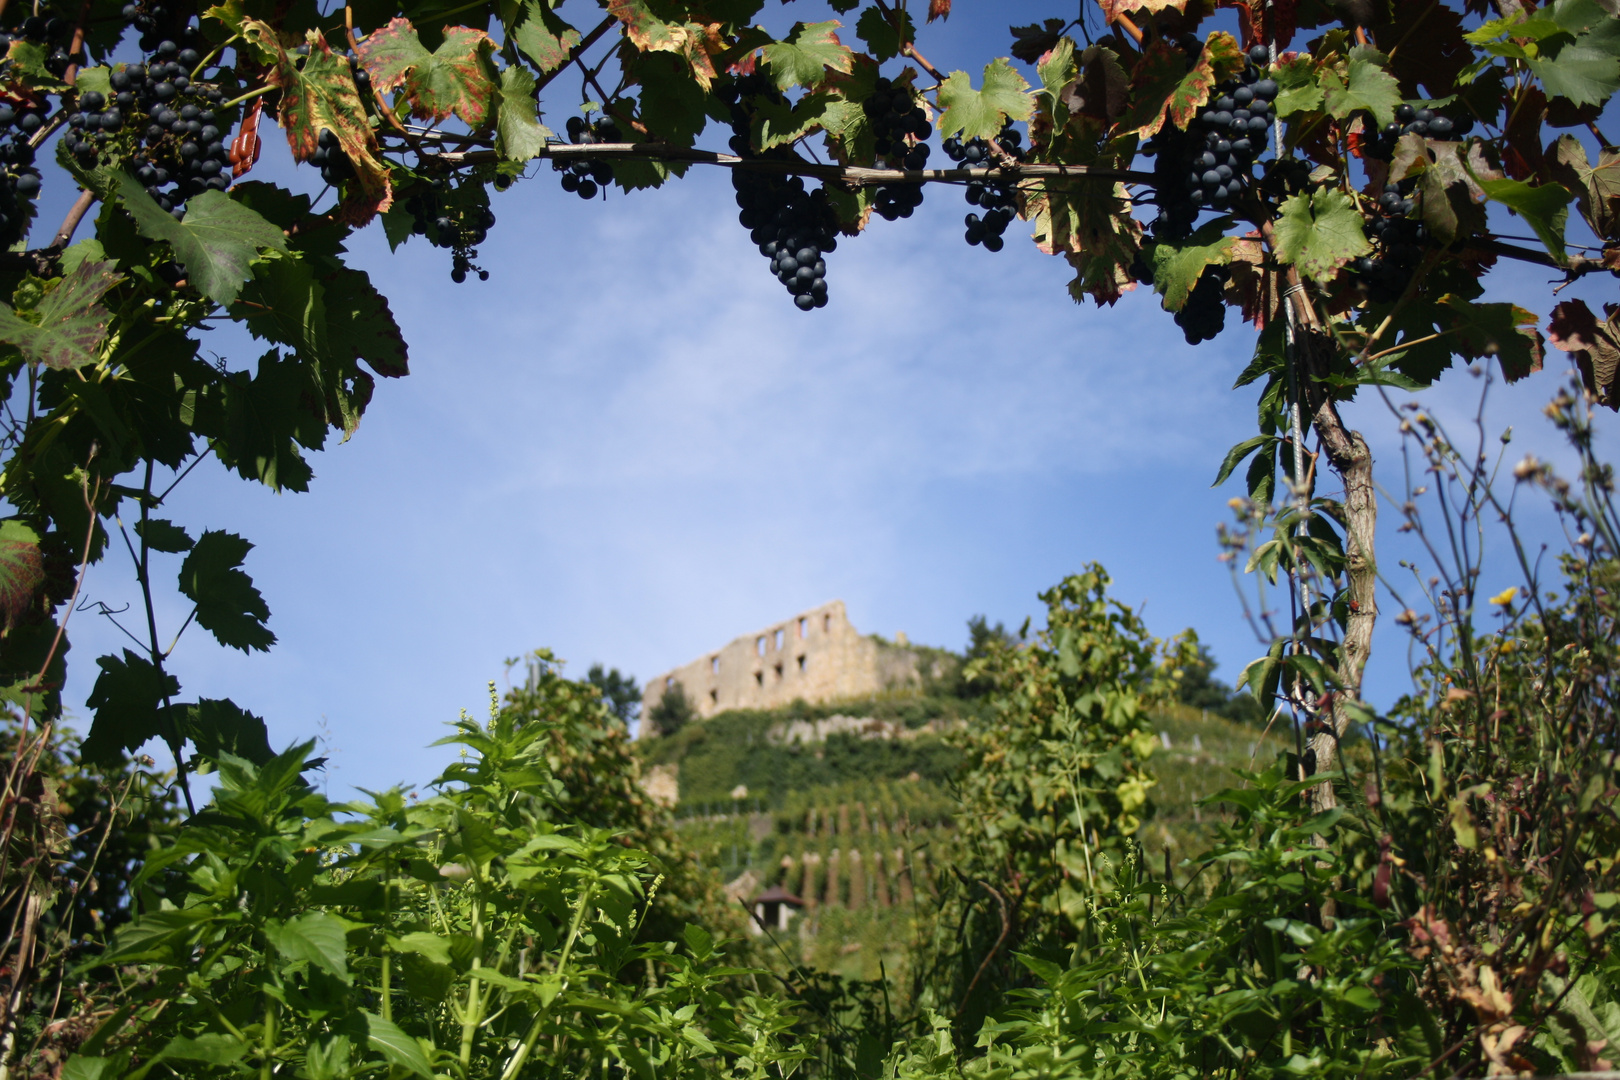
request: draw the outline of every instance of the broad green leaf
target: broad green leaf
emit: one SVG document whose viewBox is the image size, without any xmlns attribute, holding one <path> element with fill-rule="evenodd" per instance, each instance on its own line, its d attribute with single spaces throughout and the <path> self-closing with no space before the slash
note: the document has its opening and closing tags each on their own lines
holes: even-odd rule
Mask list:
<svg viewBox="0 0 1620 1080">
<path fill-rule="evenodd" d="M 555 15 L 548 4 L 534 0 L 526 0 L 522 9 L 522 18 L 511 31 L 511 37 L 519 49 L 545 74 L 562 66 L 582 39 L 579 32 Z"/>
<path fill-rule="evenodd" d="M 305 962 L 328 972 L 346 983 L 350 980 L 346 958 L 345 923 L 322 911 L 312 911 L 295 919 L 267 925 L 264 932 L 273 947 L 289 962 Z"/>
<path fill-rule="evenodd" d="M 378 291 L 364 271 L 343 267 L 321 278 L 327 317 L 328 342 L 334 356 L 342 359 L 363 361 L 378 375 L 390 378 L 405 376 L 409 372 L 407 344 L 384 296 Z"/>
<path fill-rule="evenodd" d="M 1525 220 L 1553 257 L 1561 264 L 1568 262 L 1564 234 L 1569 205 L 1574 196 L 1560 184 L 1547 182 L 1533 187 L 1522 181 L 1509 178 L 1482 181 L 1478 184 L 1492 200 L 1503 203 Z"/>
<path fill-rule="evenodd" d="M 286 239 L 281 230 L 221 192 L 209 191 L 190 198 L 183 221 L 178 221 L 160 208 L 133 176 L 122 173 L 120 201 L 135 220 L 139 232 L 150 239 L 168 242 L 192 285 L 204 295 L 224 306 L 234 302 L 262 249 L 286 252 Z"/>
<path fill-rule="evenodd" d="M 110 765 L 118 764 L 123 753 L 135 750 L 152 738 L 168 734 L 163 711 L 164 700 L 179 693 L 180 684 L 173 676 L 161 671 L 148 660 L 125 648 L 122 659 L 110 655 L 99 657 L 96 664 L 102 669 L 85 704 L 95 712 L 89 735 L 81 746 L 83 760 Z"/>
<path fill-rule="evenodd" d="M 835 31 L 841 24 L 837 19 L 813 24 L 796 23 L 786 39 L 764 46 L 763 55 L 774 83 L 781 91 L 795 86 L 816 87 L 824 81 L 829 71 L 848 74 L 853 70 L 853 52 L 841 43 Z"/>
<path fill-rule="evenodd" d="M 687 924 L 683 929 L 683 938 L 693 957 L 699 960 L 705 959 L 712 954 L 714 946 L 713 936 L 704 928 L 696 924 Z"/>
<path fill-rule="evenodd" d="M 179 590 L 196 604 L 196 620 L 224 645 L 248 652 L 252 650 L 267 651 L 277 638 L 264 624 L 271 612 L 247 574 L 238 568 L 254 545 L 235 534 L 218 530 L 210 530 L 204 533 L 182 564 L 179 577 Z"/>
<path fill-rule="evenodd" d="M 1564 98 L 1578 105 L 1601 105 L 1620 88 L 1620 56 L 1616 56 L 1616 46 L 1620 41 L 1612 26 L 1605 26 L 1599 30 L 1583 35 L 1574 42 L 1566 45 L 1552 57 L 1531 57 L 1526 62 L 1541 83 L 1548 98 Z"/>
<path fill-rule="evenodd" d="M 1026 80 L 1005 58 L 997 58 L 984 68 L 982 88 L 975 91 L 968 75 L 962 71 L 953 72 L 938 91 L 938 100 L 944 111 L 939 122 L 939 133 L 943 138 L 958 134 L 964 139 L 980 138 L 992 140 L 1000 131 L 1006 118 L 1018 121 L 1027 120 L 1033 108 Z"/>
<path fill-rule="evenodd" d="M 856 24 L 856 35 L 867 45 L 871 56 L 880 62 L 899 57 L 902 45 L 915 39 L 915 29 L 909 14 L 902 9 L 891 9 L 892 13 L 900 19 L 901 31 L 897 32 L 894 24 L 878 7 L 869 7 L 862 13 Z"/>
<path fill-rule="evenodd" d="M 396 938 L 389 937 L 389 946 L 396 952 L 414 953 L 438 964 L 447 964 L 451 963 L 450 943 L 442 937 L 424 932 L 412 932 Z"/>
<path fill-rule="evenodd" d="M 60 1075 L 60 1080 L 115 1080 L 124 1074 L 127 1064 L 126 1055 L 111 1057 L 88 1056 L 79 1054 L 75 1054 L 63 1064 Z"/>
<path fill-rule="evenodd" d="M 434 1074 L 427 1056 L 418 1042 L 392 1022 L 369 1012 L 362 1012 L 367 1028 L 367 1041 L 369 1046 L 380 1053 L 387 1062 L 429 1080 L 433 1080 Z"/>
<path fill-rule="evenodd" d="M 292 358 L 284 359 L 273 349 L 258 360 L 256 372 L 235 371 L 199 397 L 196 413 L 197 431 L 211 439 L 214 452 L 227 467 L 235 469 L 244 479 L 257 480 L 275 490 L 305 491 L 313 474 L 299 447 L 317 449 L 323 446 L 328 428 L 323 412 L 310 407 L 320 400 L 320 388 L 309 363 Z"/>
<path fill-rule="evenodd" d="M 534 97 L 536 80 L 526 68 L 515 64 L 506 68 L 502 74 L 497 115 L 497 150 L 504 159 L 522 162 L 530 160 L 542 151 L 551 132 L 538 122 Z"/>
<path fill-rule="evenodd" d="M 289 253 L 276 255 L 253 263 L 253 278 L 244 285 L 236 305 L 239 315 L 256 338 L 288 346 L 302 357 L 319 363 L 328 359 L 327 318 L 324 302 L 324 290 L 316 280 L 309 263 Z"/>
<path fill-rule="evenodd" d="M 1291 197 L 1282 204 L 1275 226 L 1278 258 L 1282 262 L 1295 264 L 1304 276 L 1320 281 L 1328 280 L 1341 266 L 1371 250 L 1363 229 L 1362 215 L 1352 199 L 1335 189 L 1323 187 L 1308 195 L 1303 193 Z"/>
<path fill-rule="evenodd" d="M 1278 65 L 1275 70 L 1275 80 L 1280 88 L 1275 103 L 1276 116 L 1285 117 L 1298 113 L 1315 111 L 1323 107 L 1324 99 L 1323 91 L 1316 78 L 1315 66 L 1309 55 L 1300 55 L 1287 62 Z"/>
<path fill-rule="evenodd" d="M 753 124 L 753 137 L 757 146 L 762 150 L 791 143 L 821 128 L 823 119 L 833 102 L 824 92 L 804 94 L 797 103 L 768 101 L 761 101 L 756 108 Z"/>
<path fill-rule="evenodd" d="M 206 1033 L 195 1037 L 177 1036 L 169 1040 L 157 1054 L 159 1059 L 193 1061 L 216 1065 L 228 1065 L 238 1060 L 246 1054 L 249 1048 L 239 1037 L 226 1033 Z"/>
<path fill-rule="evenodd" d="M 1451 318 L 1453 334 L 1449 339 L 1455 352 L 1468 360 L 1496 356 L 1508 382 L 1515 382 L 1541 369 L 1544 356 L 1544 341 L 1537 327 L 1539 320 L 1535 314 L 1510 303 L 1472 303 L 1453 295 L 1442 297 L 1439 304 Z"/>
<path fill-rule="evenodd" d="M 150 518 L 142 522 L 136 522 L 135 533 L 142 538 L 151 550 L 168 553 L 183 553 L 190 550 L 195 543 L 184 529 L 165 519 Z"/>
<path fill-rule="evenodd" d="M 1333 67 L 1323 67 L 1319 76 L 1325 108 L 1329 115 L 1342 120 L 1360 110 L 1371 111 L 1380 127 L 1393 121 L 1396 108 L 1401 104 L 1399 84 L 1394 76 L 1369 59 L 1358 57 L 1350 60 L 1343 76 Z"/>
<path fill-rule="evenodd" d="M 1180 244 L 1158 243 L 1152 250 L 1154 287 L 1163 297 L 1163 309 L 1172 312 L 1180 311 L 1207 266 L 1230 264 L 1235 243 L 1233 238 L 1225 234 L 1232 224 L 1232 218 L 1221 217 L 1207 223 Z"/>
<path fill-rule="evenodd" d="M 1275 441 L 1275 436 L 1257 435 L 1234 445 L 1228 452 L 1222 462 L 1216 478 L 1211 486 L 1216 488 L 1227 479 L 1239 463 L 1266 443 Z"/>
<path fill-rule="evenodd" d="M 442 44 L 430 53 L 422 44 L 410 20 L 398 16 L 370 36 L 360 45 L 359 56 L 379 93 L 402 89 L 415 117 L 439 122 L 455 114 L 472 128 L 481 127 L 487 121 L 497 91 L 488 54 L 494 45 L 486 32 L 463 26 L 445 27 Z"/>
<path fill-rule="evenodd" d="M 53 284 L 36 305 L 33 313 L 37 322 L 27 319 L 0 303 L 0 340 L 17 347 L 28 361 L 56 369 L 76 369 L 94 363 L 112 317 L 100 300 L 123 278 L 111 270 L 112 262 L 84 260 Z"/>
<path fill-rule="evenodd" d="M 0 615 L 4 615 L 4 627 L 9 630 L 32 606 L 37 589 L 44 581 L 45 575 L 38 534 L 30 527 L 17 519 L 7 519 L 0 523 Z"/>
<path fill-rule="evenodd" d="M 241 708 L 228 699 L 204 699 L 184 708 L 187 714 L 186 733 L 201 757 L 217 761 L 223 754 L 231 754 L 257 764 L 264 764 L 275 756 L 269 744 L 267 728 L 263 719 Z"/>
</svg>

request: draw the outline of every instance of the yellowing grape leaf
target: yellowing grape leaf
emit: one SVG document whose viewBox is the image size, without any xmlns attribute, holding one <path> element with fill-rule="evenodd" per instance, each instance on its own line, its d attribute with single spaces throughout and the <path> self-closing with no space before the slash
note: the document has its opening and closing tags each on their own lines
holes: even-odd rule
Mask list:
<svg viewBox="0 0 1620 1080">
<path fill-rule="evenodd" d="M 75 369 L 94 363 L 112 315 L 99 301 L 122 277 L 111 270 L 112 262 L 84 260 L 67 273 L 39 302 L 33 313 L 35 322 L 20 316 L 11 308 L 0 303 L 0 340 L 17 347 L 28 361 L 56 369 Z"/>
<path fill-rule="evenodd" d="M 1185 129 L 1197 113 L 1209 100 L 1214 86 L 1244 68 L 1244 55 L 1236 39 L 1222 30 L 1209 34 L 1197 61 L 1189 69 L 1180 49 L 1160 38 L 1155 40 L 1139 61 L 1131 77 L 1131 104 L 1116 126 L 1116 135 L 1138 134 L 1148 138 L 1158 132 L 1167 120 L 1175 127 Z"/>
<path fill-rule="evenodd" d="M 8 632 L 31 606 L 35 592 L 45 577 L 38 534 L 31 528 L 15 518 L 0 522 L 0 613 L 4 618 L 4 627 Z"/>
<path fill-rule="evenodd" d="M 836 20 L 812 24 L 796 23 L 785 40 L 764 46 L 763 54 L 777 89 L 784 90 L 796 86 L 816 87 L 823 82 L 829 71 L 849 75 L 853 66 L 853 52 L 841 43 L 835 31 L 842 24 Z"/>
<path fill-rule="evenodd" d="M 667 52 L 682 57 L 687 63 L 695 80 L 707 91 L 717 73 L 712 59 L 726 48 L 720 33 L 720 23 L 668 22 L 656 15 L 647 0 L 610 0 L 607 10 L 623 24 L 626 37 L 642 52 Z"/>
<path fill-rule="evenodd" d="M 510 32 L 510 36 L 520 50 L 545 74 L 562 66 L 567 60 L 571 51 L 582 40 L 579 32 L 555 15 L 547 5 L 536 0 L 528 0 L 523 6 L 521 19 Z"/>
<path fill-rule="evenodd" d="M 1560 303 L 1553 309 L 1548 327 L 1548 338 L 1554 346 L 1574 357 L 1588 391 L 1601 403 L 1612 409 L 1620 408 L 1620 380 L 1615 379 L 1620 370 L 1620 306 L 1606 305 L 1607 318 L 1601 323 L 1582 300 L 1576 299 Z"/>
<path fill-rule="evenodd" d="M 414 116 L 439 122 L 455 114 L 472 128 L 482 127 L 489 119 L 497 89 L 489 56 L 494 44 L 486 32 L 462 26 L 445 27 L 443 42 L 429 54 L 409 20 L 398 16 L 387 25 L 371 35 L 360 45 L 359 56 L 379 93 L 402 89 Z"/>
</svg>

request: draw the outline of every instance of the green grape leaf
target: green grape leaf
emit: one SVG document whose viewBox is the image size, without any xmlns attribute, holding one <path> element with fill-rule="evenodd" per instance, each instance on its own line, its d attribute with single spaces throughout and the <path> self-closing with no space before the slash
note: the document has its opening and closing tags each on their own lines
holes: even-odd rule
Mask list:
<svg viewBox="0 0 1620 1080">
<path fill-rule="evenodd" d="M 204 699 L 183 707 L 186 715 L 185 731 L 201 757 L 216 761 L 225 753 L 259 764 L 267 763 L 275 756 L 269 744 L 267 728 L 263 719 L 241 708 L 228 699 Z"/>
<path fill-rule="evenodd" d="M 1324 93 L 1316 78 L 1315 66 L 1310 57 L 1302 54 L 1276 67 L 1275 77 L 1279 90 L 1275 103 L 1276 116 L 1285 117 L 1298 113 L 1315 111 L 1323 107 Z"/>
<path fill-rule="evenodd" d="M 1515 382 L 1541 369 L 1544 357 L 1544 340 L 1538 328 L 1538 319 L 1535 314 L 1511 303 L 1473 303 L 1448 294 L 1438 302 L 1452 320 L 1450 341 L 1455 352 L 1469 360 L 1496 356 L 1507 381 Z"/>
<path fill-rule="evenodd" d="M 542 73 L 549 73 L 566 63 L 571 52 L 582 40 L 579 32 L 555 15 L 547 4 L 532 0 L 526 0 L 522 9 L 523 16 L 509 34 L 521 52 L 534 62 Z"/>
<path fill-rule="evenodd" d="M 29 361 L 60 370 L 80 368 L 94 363 L 112 317 L 100 300 L 123 278 L 111 270 L 112 262 L 85 259 L 55 282 L 34 307 L 35 322 L 21 317 L 11 308 L 0 303 L 0 341 L 16 346 Z"/>
<path fill-rule="evenodd" d="M 1548 98 L 1564 98 L 1577 105 L 1601 105 L 1620 88 L 1620 58 L 1616 54 L 1616 34 L 1607 29 L 1583 35 L 1574 42 L 1566 45 L 1550 58 L 1545 56 L 1529 58 L 1526 63 L 1539 80 Z"/>
<path fill-rule="evenodd" d="M 993 139 L 1001 130 L 1005 119 L 1016 121 L 1028 120 L 1034 107 L 1026 79 L 1004 58 L 996 58 L 983 69 L 982 89 L 975 90 L 966 72 L 953 72 L 939 88 L 938 99 L 943 111 L 939 121 L 939 133 L 943 138 L 958 134 L 964 139 Z"/>
<path fill-rule="evenodd" d="M 514 64 L 502 71 L 497 118 L 497 150 L 505 160 L 525 162 L 534 158 L 544 149 L 547 139 L 552 133 L 538 121 L 534 96 L 536 79 L 525 67 Z"/>
<path fill-rule="evenodd" d="M 235 469 L 243 479 L 256 480 L 275 490 L 306 491 L 313 473 L 298 448 L 319 449 L 324 443 L 328 428 L 324 415 L 310 406 L 320 400 L 319 388 L 308 363 L 283 358 L 273 349 L 258 360 L 256 372 L 236 371 L 199 394 L 195 412 L 196 433 L 211 440 L 214 453 L 227 468 Z"/>
<path fill-rule="evenodd" d="M 434 1075 L 428 1059 L 421 1046 L 416 1040 L 390 1021 L 369 1012 L 362 1012 L 367 1028 L 367 1041 L 369 1046 L 380 1053 L 390 1065 L 400 1067 L 427 1080 L 434 1080 Z"/>
<path fill-rule="evenodd" d="M 870 54 L 875 60 L 882 62 L 899 56 L 903 45 L 915 39 L 915 29 L 909 14 L 903 10 L 894 11 L 900 22 L 901 29 L 898 33 L 894 24 L 877 7 L 871 7 L 862 13 L 856 24 L 856 36 L 867 45 Z"/>
<path fill-rule="evenodd" d="M 8 632 L 33 604 L 34 597 L 45 576 L 38 534 L 27 525 L 15 518 L 0 522 L 0 612 L 4 617 L 4 627 Z"/>
<path fill-rule="evenodd" d="M 1479 180 L 1479 185 L 1490 199 L 1504 204 L 1524 219 L 1560 265 L 1568 263 L 1564 234 L 1568 214 L 1568 207 L 1574 196 L 1560 184 L 1549 182 L 1532 186 L 1517 179 Z"/>
<path fill-rule="evenodd" d="M 1395 77 L 1370 59 L 1357 57 L 1350 60 L 1343 75 L 1333 66 L 1324 66 L 1318 76 L 1324 106 L 1329 115 L 1342 120 L 1360 110 L 1371 111 L 1380 127 L 1393 121 L 1396 108 L 1402 103 L 1399 84 Z"/>
<path fill-rule="evenodd" d="M 271 67 L 268 82 L 282 91 L 279 119 L 295 161 L 307 162 L 317 148 L 321 130 L 331 130 L 354 170 L 353 179 L 345 184 L 346 196 L 338 218 L 347 224 L 360 225 L 392 204 L 392 184 L 347 58 L 332 51 L 322 35 L 312 29 L 307 35 L 308 54 L 301 63 L 282 46 L 280 37 L 271 26 L 250 18 L 243 22 L 243 34 Z"/>
<path fill-rule="evenodd" d="M 253 263 L 254 277 L 244 285 L 236 306 L 249 331 L 257 338 L 289 346 L 301 356 L 321 363 L 329 356 L 324 291 L 315 279 L 309 263 L 290 254 L 278 254 Z"/>
<path fill-rule="evenodd" d="M 841 43 L 835 30 L 842 25 L 837 19 L 813 24 L 795 23 L 786 39 L 763 46 L 763 55 L 774 83 L 780 91 L 796 86 L 817 87 L 824 81 L 829 71 L 848 75 L 853 69 L 853 51 Z"/>
<path fill-rule="evenodd" d="M 263 249 L 285 252 L 287 248 L 285 234 L 261 216 L 221 192 L 207 191 L 190 199 L 184 219 L 179 222 L 160 208 L 134 177 L 126 173 L 120 176 L 120 202 L 135 220 L 139 232 L 150 239 L 168 242 L 194 288 L 217 303 L 227 306 L 236 300 L 242 285 L 251 275 L 250 265 Z"/>
<path fill-rule="evenodd" d="M 196 621 L 212 633 L 221 644 L 247 652 L 251 650 L 267 651 L 277 638 L 264 624 L 271 613 L 249 576 L 239 568 L 253 545 L 238 535 L 218 530 L 205 532 L 183 562 L 179 576 L 179 590 L 196 604 Z"/>
<path fill-rule="evenodd" d="M 793 142 L 823 127 L 823 120 L 834 100 L 824 93 L 817 92 L 804 95 L 797 103 L 782 101 L 759 101 L 754 115 L 752 136 L 758 149 L 764 150 Z"/>
<path fill-rule="evenodd" d="M 1330 278 L 1341 266 L 1371 250 L 1363 229 L 1362 215 L 1352 199 L 1335 189 L 1323 187 L 1308 195 L 1302 193 L 1289 198 L 1281 205 L 1275 225 L 1278 259 L 1283 262 L 1295 264 L 1304 276 L 1320 281 Z"/>
<path fill-rule="evenodd" d="M 166 519 L 150 518 L 135 525 L 135 531 L 151 550 L 167 553 L 183 553 L 192 549 L 195 543 L 185 529 Z"/>
<path fill-rule="evenodd" d="M 345 925 L 343 921 L 325 912 L 315 911 L 281 923 L 272 921 L 264 927 L 265 936 L 280 955 L 290 963 L 302 962 L 325 970 L 345 983 L 351 982 L 347 966 Z"/>
<path fill-rule="evenodd" d="M 122 659 L 111 655 L 99 657 L 97 663 L 101 669 L 86 704 L 95 711 L 90 733 L 81 746 L 82 760 L 110 766 L 120 764 L 123 753 L 134 751 L 150 739 L 166 734 L 163 710 L 164 699 L 179 693 L 179 681 L 130 649 L 124 649 Z"/>
<path fill-rule="evenodd" d="M 329 345 L 334 356 L 366 362 L 379 376 L 392 378 L 405 376 L 409 373 L 407 344 L 384 296 L 378 291 L 364 271 L 344 267 L 322 278 Z"/>
<path fill-rule="evenodd" d="M 19 36 L 10 42 L 6 55 L 13 75 L 18 74 L 26 76 L 26 86 L 38 90 L 60 90 L 66 88 L 66 84 L 46 66 L 49 51 L 46 45 L 32 43 Z"/>
<path fill-rule="evenodd" d="M 475 129 L 486 124 L 497 92 L 489 56 L 494 44 L 486 32 L 463 26 L 445 27 L 443 42 L 431 54 L 422 44 L 411 21 L 398 16 L 360 43 L 359 58 L 371 77 L 374 89 L 379 92 L 403 91 L 415 117 L 439 122 L 455 115 Z"/>
<path fill-rule="evenodd" d="M 1232 218 L 1224 217 L 1206 223 L 1179 245 L 1160 243 L 1154 246 L 1152 253 L 1154 287 L 1163 297 L 1163 306 L 1166 311 L 1180 311 L 1205 268 L 1211 265 L 1225 265 L 1231 263 L 1235 240 L 1224 233 L 1232 224 Z"/>
</svg>

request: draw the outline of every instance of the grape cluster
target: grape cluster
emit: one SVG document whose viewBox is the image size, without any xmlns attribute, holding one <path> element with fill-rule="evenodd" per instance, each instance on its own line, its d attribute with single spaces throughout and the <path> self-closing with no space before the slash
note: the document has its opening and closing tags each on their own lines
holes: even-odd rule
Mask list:
<svg viewBox="0 0 1620 1080">
<path fill-rule="evenodd" d="M 1215 338 L 1224 328 L 1226 307 L 1223 297 L 1223 289 L 1229 275 L 1228 267 L 1211 264 L 1205 268 L 1182 307 L 1174 316 L 1175 323 L 1183 329 L 1185 339 L 1190 346 Z"/>
<path fill-rule="evenodd" d="M 1310 176 L 1312 170 L 1309 163 L 1299 158 L 1275 158 L 1265 165 L 1261 177 L 1256 186 L 1270 200 L 1280 202 L 1290 196 L 1311 191 L 1317 186 Z"/>
<path fill-rule="evenodd" d="M 827 305 L 826 256 L 837 247 L 837 218 L 824 189 L 807 190 L 802 177 L 732 169 L 732 180 L 739 209 L 739 220 L 762 255 L 770 260 L 773 273 L 793 297 L 797 308 L 807 311 Z M 752 159 L 791 158 L 790 152 L 780 148 L 755 155 L 748 135 L 751 119 L 747 105 L 751 98 L 781 99 L 774 86 L 757 75 L 747 75 L 719 90 L 720 100 L 730 108 L 733 134 L 729 145 L 738 156 Z"/>
<path fill-rule="evenodd" d="M 32 214 L 32 201 L 40 189 L 40 174 L 33 166 L 35 151 L 31 143 L 31 136 L 40 130 L 44 122 L 43 114 L 35 108 L 0 101 L 0 247 L 9 247 L 20 239 Z"/>
<path fill-rule="evenodd" d="M 1377 131 L 1376 135 L 1363 137 L 1361 148 L 1365 157 L 1388 161 L 1393 157 L 1396 142 L 1404 134 L 1412 133 L 1440 140 L 1463 139 L 1473 130 L 1473 117 L 1465 112 L 1456 118 L 1438 113 L 1431 109 L 1402 104 L 1396 108 L 1394 121 Z M 1365 131 L 1372 131 L 1376 121 L 1367 113 L 1363 118 Z"/>
<path fill-rule="evenodd" d="M 1366 219 L 1365 230 L 1374 244 L 1375 252 L 1358 259 L 1353 266 L 1354 277 L 1374 303 L 1393 303 L 1402 295 L 1422 258 L 1422 249 L 1431 237 L 1419 218 L 1413 216 L 1417 206 L 1411 196 L 1416 180 L 1408 179 L 1397 183 L 1386 184 L 1378 202 L 1378 212 Z"/>
<path fill-rule="evenodd" d="M 309 161 L 320 169 L 321 176 L 328 185 L 336 186 L 355 175 L 352 162 L 340 145 L 338 137 L 330 128 L 322 128 L 318 135 L 316 148 L 309 157 Z"/>
<path fill-rule="evenodd" d="M 930 149 L 923 141 L 932 135 L 933 129 L 924 110 L 914 97 L 910 87 L 881 77 L 876 80 L 873 92 L 862 104 L 875 138 L 875 152 L 879 157 L 895 161 L 900 168 L 919 170 L 926 167 Z"/>
<path fill-rule="evenodd" d="M 1155 171 L 1164 223 L 1155 230 L 1165 239 L 1180 239 L 1190 231 L 1200 209 L 1205 207 L 1224 208 L 1240 200 L 1253 174 L 1253 164 L 1266 150 L 1273 121 L 1272 104 L 1280 90 L 1277 83 L 1263 73 L 1269 54 L 1263 45 L 1250 49 L 1242 74 L 1217 86 L 1211 101 L 1200 110 L 1184 133 L 1167 124 L 1144 151 L 1156 154 Z M 1182 44 L 1191 57 L 1195 57 L 1196 38 Z"/>
<path fill-rule="evenodd" d="M 604 161 L 575 160 L 571 162 L 553 159 L 553 170 L 562 173 L 561 184 L 564 190 L 577 194 L 583 199 L 591 199 L 611 183 L 613 176 L 612 166 Z M 578 116 L 569 117 L 566 128 L 571 144 L 582 145 L 623 142 L 623 137 L 617 125 L 608 117 L 599 117 L 593 124 Z"/>
<path fill-rule="evenodd" d="M 31 44 L 51 47 L 44 63 L 47 70 L 58 77 L 62 77 L 73 63 L 84 61 L 84 54 L 70 55 L 74 26 L 69 20 L 58 17 L 48 17 L 36 14 L 25 18 L 17 28 L 9 31 L 0 31 L 0 54 L 4 51 L 13 40 L 22 40 Z"/>
<path fill-rule="evenodd" d="M 965 194 L 966 201 L 985 210 L 983 217 L 971 212 L 964 218 L 965 238 L 970 245 L 981 245 L 994 253 L 1004 247 L 1003 234 L 1017 214 L 1018 204 L 1015 185 L 1011 182 L 987 179 L 968 183 Z M 994 163 L 990 146 L 985 140 L 976 138 L 963 142 L 954 137 L 945 141 L 942 148 L 953 161 L 969 165 Z M 1007 157 L 1018 160 L 1023 158 L 1022 136 L 1007 119 L 994 142 Z"/>
<path fill-rule="evenodd" d="M 490 274 L 470 261 L 477 255 L 476 248 L 487 239 L 487 232 L 496 224 L 496 216 L 482 200 L 482 188 L 469 186 L 466 190 L 479 193 L 475 202 L 456 199 L 447 180 L 441 177 L 430 182 L 424 190 L 405 199 L 405 210 L 413 216 L 413 234 L 425 236 L 433 246 L 452 250 L 451 279 L 458 284 L 465 282 L 469 274 L 476 274 L 480 281 L 487 281 Z"/>
</svg>

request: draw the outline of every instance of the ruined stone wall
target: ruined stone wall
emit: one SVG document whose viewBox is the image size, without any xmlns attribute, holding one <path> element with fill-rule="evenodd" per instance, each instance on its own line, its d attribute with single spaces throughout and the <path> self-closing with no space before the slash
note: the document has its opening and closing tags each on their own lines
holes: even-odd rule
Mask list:
<svg viewBox="0 0 1620 1080">
<path fill-rule="evenodd" d="M 701 718 L 729 709 L 769 709 L 797 700 L 820 702 L 867 696 L 920 679 L 918 658 L 907 649 L 883 646 L 876 639 L 859 634 L 849 621 L 843 601 L 835 600 L 756 632 L 740 636 L 718 650 L 648 681 L 644 692 L 642 717 L 648 716 L 667 690 L 679 683 Z"/>
</svg>

